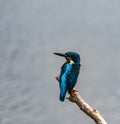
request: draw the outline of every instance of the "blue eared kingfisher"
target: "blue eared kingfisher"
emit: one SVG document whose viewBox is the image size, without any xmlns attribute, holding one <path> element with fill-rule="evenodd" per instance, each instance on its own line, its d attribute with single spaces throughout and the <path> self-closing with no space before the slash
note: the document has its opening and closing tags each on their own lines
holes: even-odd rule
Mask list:
<svg viewBox="0 0 120 124">
<path fill-rule="evenodd" d="M 57 76 L 56 78 L 59 82 L 60 94 L 60 98 L 59 96 L 60 101 L 64 101 L 65 99 L 66 94 L 67 90 L 69 92 L 74 91 L 72 92 L 76 92 L 78 91 L 74 88 L 76 84 L 78 77 L 78 76 L 80 72 L 81 62 L 79 54 L 75 52 L 66 52 L 65 54 L 61 53 L 54 53 L 54 54 L 65 58 L 66 60 L 66 62 L 62 65 L 61 69 L 60 76 Z"/>
</svg>

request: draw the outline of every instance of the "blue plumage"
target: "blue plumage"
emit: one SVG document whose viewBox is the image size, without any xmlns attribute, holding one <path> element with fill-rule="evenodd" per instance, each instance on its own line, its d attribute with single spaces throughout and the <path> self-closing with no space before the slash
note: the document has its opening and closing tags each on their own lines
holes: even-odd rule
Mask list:
<svg viewBox="0 0 120 124">
<path fill-rule="evenodd" d="M 54 54 L 65 57 L 67 61 L 65 62 L 61 68 L 61 71 L 59 79 L 60 94 L 60 98 L 58 98 L 62 101 L 64 101 L 66 94 L 67 90 L 70 91 L 73 89 L 76 84 L 79 73 L 80 67 L 80 58 L 79 54 L 78 54 L 75 52 L 68 52 L 64 54 L 58 53 L 54 53 Z"/>
</svg>

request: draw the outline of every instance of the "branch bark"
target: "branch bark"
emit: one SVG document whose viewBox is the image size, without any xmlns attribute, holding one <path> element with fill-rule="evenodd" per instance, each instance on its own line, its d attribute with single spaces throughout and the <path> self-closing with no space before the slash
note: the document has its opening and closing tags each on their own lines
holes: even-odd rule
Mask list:
<svg viewBox="0 0 120 124">
<path fill-rule="evenodd" d="M 69 92 L 70 95 L 68 99 L 69 99 L 70 102 L 76 103 L 79 108 L 86 114 L 95 121 L 96 124 L 107 124 L 107 123 L 97 109 L 90 106 L 90 105 L 85 102 L 78 92 Z M 60 78 L 56 77 L 56 80 L 59 81 L 59 79 Z"/>
<path fill-rule="evenodd" d="M 107 124 L 107 123 L 97 109 L 92 107 L 85 102 L 82 98 L 78 92 L 72 92 L 68 94 L 70 94 L 70 95 L 68 99 L 69 99 L 69 101 L 76 103 L 81 110 L 94 120 L 96 124 Z"/>
</svg>

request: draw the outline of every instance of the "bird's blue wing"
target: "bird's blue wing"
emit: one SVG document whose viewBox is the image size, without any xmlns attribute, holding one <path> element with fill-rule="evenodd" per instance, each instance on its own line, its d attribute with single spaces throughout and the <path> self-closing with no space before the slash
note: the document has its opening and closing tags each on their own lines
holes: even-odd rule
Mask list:
<svg viewBox="0 0 120 124">
<path fill-rule="evenodd" d="M 66 63 L 62 66 L 60 76 L 60 84 L 59 82 L 60 90 L 60 100 L 63 101 L 64 101 L 66 95 L 66 91 L 68 90 L 72 90 L 76 84 L 79 73 L 80 65 L 71 64 L 67 63 Z"/>
<path fill-rule="evenodd" d="M 63 101 L 64 101 L 66 95 L 67 87 L 67 83 L 70 71 L 72 67 L 70 64 L 65 63 L 62 67 L 61 69 L 60 78 L 60 85 L 59 83 L 60 89 L 60 100 Z"/>
</svg>

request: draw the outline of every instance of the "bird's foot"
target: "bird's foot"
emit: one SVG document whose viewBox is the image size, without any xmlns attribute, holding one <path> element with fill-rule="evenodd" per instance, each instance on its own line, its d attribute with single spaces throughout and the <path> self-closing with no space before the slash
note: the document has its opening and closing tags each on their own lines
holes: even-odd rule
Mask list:
<svg viewBox="0 0 120 124">
<path fill-rule="evenodd" d="M 70 91 L 73 92 L 78 92 L 78 90 L 74 88 Z"/>
</svg>

